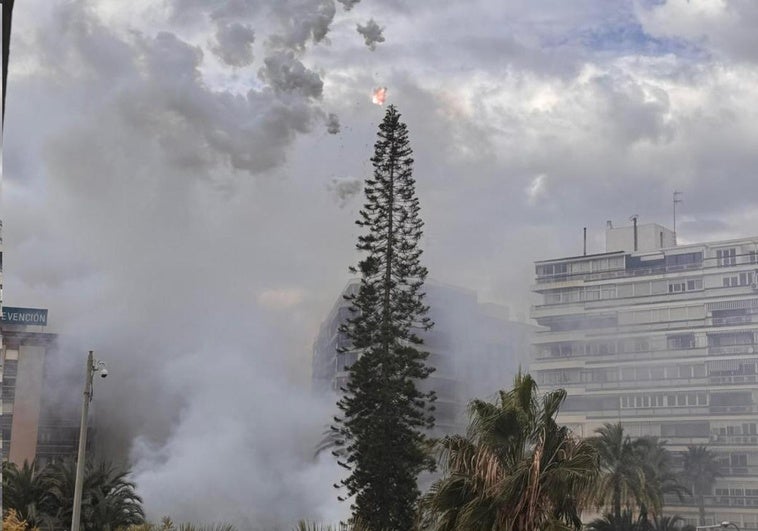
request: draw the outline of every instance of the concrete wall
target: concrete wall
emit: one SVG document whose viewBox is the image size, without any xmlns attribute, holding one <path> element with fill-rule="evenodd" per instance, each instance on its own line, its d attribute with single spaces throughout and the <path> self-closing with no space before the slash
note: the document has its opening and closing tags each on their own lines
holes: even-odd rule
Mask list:
<svg viewBox="0 0 758 531">
<path fill-rule="evenodd" d="M 27 346 L 21 345 L 19 348 L 18 371 L 17 375 L 9 456 L 10 461 L 20 465 L 26 460 L 30 462 L 35 459 L 41 402 L 45 353 L 45 348 L 41 346 Z"/>
</svg>

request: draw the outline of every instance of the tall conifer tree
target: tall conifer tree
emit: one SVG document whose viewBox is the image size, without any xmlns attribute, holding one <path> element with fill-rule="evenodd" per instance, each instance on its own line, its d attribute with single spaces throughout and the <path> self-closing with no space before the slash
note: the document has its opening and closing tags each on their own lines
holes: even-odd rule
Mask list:
<svg viewBox="0 0 758 531">
<path fill-rule="evenodd" d="M 424 304 L 423 284 L 428 272 L 420 263 L 421 250 L 418 246 L 423 227 L 412 171 L 413 160 L 406 127 L 395 107 L 390 105 L 380 126 L 372 162 L 374 170 L 373 177 L 365 182 L 366 202 L 356 223 L 364 229 L 356 246 L 365 256 L 351 271 L 360 275 L 360 284 L 356 292 L 346 296 L 350 303 L 351 315 L 341 329 L 359 355 L 357 361 L 351 366 L 344 396 L 338 403 L 342 416 L 334 427 L 341 451 L 335 453 L 351 474 L 341 483 L 355 499 L 352 509 L 355 519 L 371 530 L 407 530 L 413 527 L 418 496 L 417 477 L 422 470 L 432 468 L 434 463 L 425 450 L 424 430 L 433 428 L 434 392 L 424 393 L 416 385 L 434 370 L 424 364 L 429 353 L 422 350 L 420 331 L 431 329 L 432 323 L 426 316 L 429 308 Z"/>
</svg>

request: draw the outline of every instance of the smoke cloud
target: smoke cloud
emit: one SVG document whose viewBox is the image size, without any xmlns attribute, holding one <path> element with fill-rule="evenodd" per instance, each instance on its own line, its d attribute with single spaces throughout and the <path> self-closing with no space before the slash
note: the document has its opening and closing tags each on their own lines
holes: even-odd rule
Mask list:
<svg viewBox="0 0 758 531">
<path fill-rule="evenodd" d="M 276 92 L 282 94 L 297 94 L 306 98 L 320 98 L 323 90 L 323 82 L 319 75 L 305 67 L 295 56 L 293 52 L 277 52 L 265 58 L 265 65 L 259 72 L 260 77 Z"/>
<path fill-rule="evenodd" d="M 361 1 L 359 0 L 336 0 L 341 4 L 342 4 L 345 10 L 348 11 L 350 10 Z"/>
<path fill-rule="evenodd" d="M 350 179 L 352 178 L 338 179 L 336 178 L 331 180 L 327 188 L 334 196 L 341 208 L 347 205 L 350 200 L 361 192 L 363 188 L 363 181 L 359 179 Z"/>
<path fill-rule="evenodd" d="M 216 44 L 212 49 L 215 54 L 225 63 L 231 66 L 242 67 L 250 65 L 253 61 L 253 49 L 252 45 L 255 39 L 255 34 L 252 28 L 248 25 L 237 23 L 217 23 L 216 40 Z"/>
<path fill-rule="evenodd" d="M 370 19 L 365 25 L 357 24 L 357 32 L 363 36 L 365 43 L 369 48 L 370 50 L 374 51 L 376 47 L 376 44 L 384 42 L 383 29 L 376 23 L 374 19 Z"/>
<path fill-rule="evenodd" d="M 268 12 L 275 31 L 264 36 L 260 68 L 252 52 L 256 11 L 250 2 L 233 1 L 212 5 L 184 0 L 174 29 L 157 31 L 110 31 L 98 9 L 59 1 L 44 21 L 20 10 L 18 32 L 28 36 L 15 59 L 34 57 L 37 65 L 13 82 L 15 98 L 9 100 L 7 148 L 21 155 L 6 161 L 5 197 L 16 197 L 3 208 L 10 268 L 28 259 L 36 265 L 10 275 L 9 301 L 50 308 L 52 329 L 63 334 L 59 381 L 51 396 L 62 397 L 80 388 L 82 356 L 89 348 L 108 363 L 111 377 L 98 383 L 93 408 L 98 423 L 98 454 L 132 462 L 138 487 L 150 519 L 171 515 L 175 520 L 230 521 L 245 529 L 288 529 L 299 517 L 335 523 L 348 510 L 328 487 L 340 477 L 332 458 L 312 455 L 334 407 L 335 397 L 312 397 L 309 391 L 307 355 L 325 305 L 301 274 L 305 264 L 274 241 L 271 227 L 294 227 L 319 190 L 326 207 L 331 199 L 319 181 L 301 183 L 294 192 L 277 188 L 289 153 L 297 139 L 325 121 L 329 131 L 339 130 L 339 119 L 321 110 L 322 77 L 304 64 L 312 46 L 324 40 L 334 15 L 334 2 L 277 2 Z M 237 75 L 207 68 L 211 53 L 248 80 L 242 92 L 229 83 Z M 21 222 L 28 201 L 41 201 L 47 214 L 36 223 Z M 41 112 L 54 124 L 42 134 L 27 118 Z M 180 29 L 200 22 L 211 30 L 191 38 Z M 54 96 L 45 89 L 50 75 L 63 79 Z M 335 292 L 344 280 L 344 266 L 334 271 Z M 268 271 L 272 262 L 284 265 L 272 276 Z M 341 261 L 350 264 L 348 242 Z M 323 258 L 309 252 L 314 267 Z M 77 409 L 77 390 L 69 404 Z"/>
<path fill-rule="evenodd" d="M 685 190 L 681 238 L 694 242 L 753 234 L 756 225 L 758 114 L 754 94 L 756 63 L 741 37 L 756 33 L 747 19 L 729 19 L 729 28 L 679 16 L 692 27 L 665 25 L 667 6 L 650 3 L 553 3 L 550 25 L 537 3 L 521 2 L 504 11 L 496 0 L 462 2 L 382 2 L 381 19 L 394 34 L 377 54 L 356 54 L 355 22 L 345 12 L 356 0 L 289 0 L 170 0 L 163 2 L 28 0 L 17 4 L 4 136 L 3 196 L 5 301 L 10 305 L 50 308 L 50 328 L 66 338 L 61 354 L 74 370 L 72 388 L 79 399 L 84 356 L 89 348 L 108 363 L 111 376 L 98 382 L 93 407 L 97 419 L 99 452 L 132 461 L 151 519 L 168 512 L 175 520 L 233 520 L 245 528 L 288 528 L 300 516 L 332 523 L 347 510 L 329 486 L 340 477 L 332 462 L 311 459 L 334 399 L 313 399 L 308 389 L 312 341 L 347 280 L 346 266 L 355 263 L 355 212 L 361 179 L 371 174 L 370 156 L 382 110 L 371 104 L 372 88 L 386 84 L 408 125 L 425 228 L 424 257 L 434 279 L 476 290 L 482 300 L 512 305 L 514 315 L 528 311 L 534 260 L 581 253 L 581 227 L 589 226 L 590 252 L 598 251 L 604 221 L 639 213 L 646 220 L 664 222 L 670 217 L 670 190 Z M 327 109 L 340 117 L 342 135 L 322 134 L 330 122 Z M 225 41 L 224 29 L 238 23 L 244 36 Z M 719 39 L 692 39 L 707 25 Z M 676 3 L 680 12 L 694 14 L 685 2 Z"/>
<path fill-rule="evenodd" d="M 341 128 L 338 116 L 334 113 L 329 113 L 326 119 L 326 126 L 328 134 L 338 134 Z"/>
</svg>

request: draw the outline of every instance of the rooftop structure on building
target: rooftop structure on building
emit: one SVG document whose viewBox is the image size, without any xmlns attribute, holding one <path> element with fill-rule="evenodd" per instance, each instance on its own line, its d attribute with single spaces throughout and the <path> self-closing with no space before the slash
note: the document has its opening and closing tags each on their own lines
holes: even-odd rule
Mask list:
<svg viewBox="0 0 758 531">
<path fill-rule="evenodd" d="M 565 388 L 569 393 L 560 418 L 582 436 L 590 436 L 604 423 L 622 422 L 629 435 L 661 437 L 676 455 L 691 445 L 706 445 L 719 456 L 722 476 L 706 499 L 708 524 L 731 521 L 744 530 L 758 530 L 758 291 L 758 236 L 677 246 L 674 232 L 656 224 L 636 225 L 616 228 L 608 222 L 605 253 L 536 261 L 536 281 L 532 289 L 542 298 L 531 314 L 542 328 L 535 334 L 532 372 L 543 389 Z M 676 498 L 666 499 L 668 512 L 682 514 L 689 523 L 697 525 L 697 508 L 692 500 L 681 502 Z"/>
<path fill-rule="evenodd" d="M 431 353 L 426 362 L 436 370 L 422 385 L 422 389 L 435 389 L 437 396 L 435 416 L 437 433 L 458 433 L 465 428 L 467 421 L 465 406 L 471 398 L 490 396 L 500 389 L 509 388 L 519 367 L 525 367 L 529 360 L 531 333 L 535 327 L 528 324 L 510 321 L 508 308 L 493 304 L 479 303 L 476 292 L 428 280 L 423 287 L 426 293 L 425 303 L 430 306 L 429 316 L 435 324 L 431 330 L 423 335 L 424 343 L 423 348 Z M 360 353 L 354 351 L 337 353 L 337 348 L 346 348 L 350 345 L 346 337 L 337 330 L 349 315 L 348 302 L 341 296 L 358 289 L 358 281 L 348 284 L 323 323 L 313 348 L 312 369 L 312 383 L 314 391 L 320 393 L 340 393 L 348 378 L 348 367 L 354 363 Z"/>
</svg>

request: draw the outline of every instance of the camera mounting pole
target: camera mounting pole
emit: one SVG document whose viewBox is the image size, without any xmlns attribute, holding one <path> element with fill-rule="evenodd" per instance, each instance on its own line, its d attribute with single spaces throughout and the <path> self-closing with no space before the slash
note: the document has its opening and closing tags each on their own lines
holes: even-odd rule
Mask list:
<svg viewBox="0 0 758 531">
<path fill-rule="evenodd" d="M 93 396 L 93 377 L 96 372 L 100 372 L 104 378 L 107 374 L 104 362 L 94 359 L 93 351 L 89 351 L 86 366 L 86 374 L 83 395 L 83 403 L 79 439 L 73 510 L 71 525 L 71 531 L 80 531 L 81 504 L 85 463 L 85 458 L 87 438 L 87 424 L 89 405 Z"/>
</svg>

